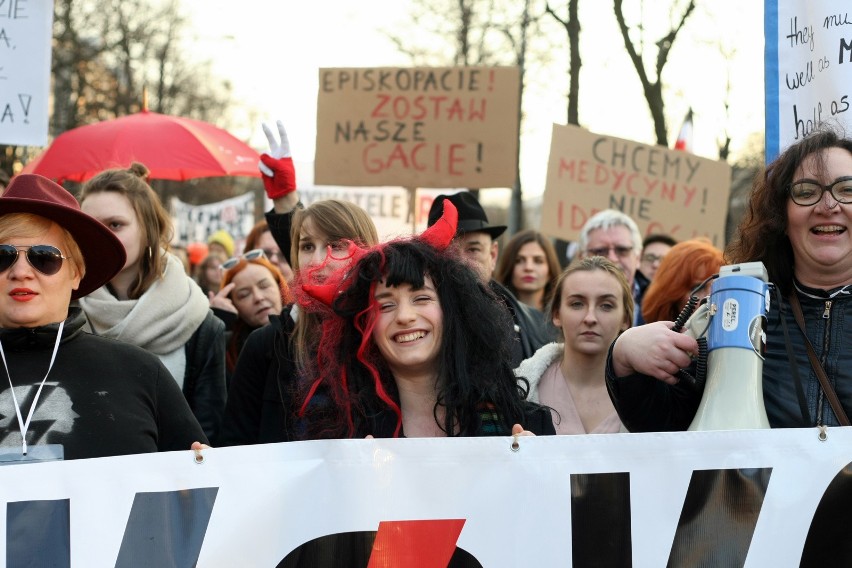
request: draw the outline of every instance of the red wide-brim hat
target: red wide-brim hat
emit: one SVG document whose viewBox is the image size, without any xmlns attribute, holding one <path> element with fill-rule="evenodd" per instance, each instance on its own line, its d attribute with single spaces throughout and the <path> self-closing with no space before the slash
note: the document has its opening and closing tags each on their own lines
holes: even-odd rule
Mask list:
<svg viewBox="0 0 852 568">
<path fill-rule="evenodd" d="M 42 176 L 34 174 L 21 174 L 14 177 L 0 198 L 0 216 L 15 213 L 27 213 L 40 216 L 52 221 L 70 233 L 83 254 L 85 273 L 77 290 L 72 292 L 71 298 L 76 299 L 84 296 L 99 288 L 111 280 L 123 267 L 126 260 L 126 252 L 120 240 L 102 223 L 81 211 L 80 206 L 74 196 L 54 182 Z"/>
</svg>

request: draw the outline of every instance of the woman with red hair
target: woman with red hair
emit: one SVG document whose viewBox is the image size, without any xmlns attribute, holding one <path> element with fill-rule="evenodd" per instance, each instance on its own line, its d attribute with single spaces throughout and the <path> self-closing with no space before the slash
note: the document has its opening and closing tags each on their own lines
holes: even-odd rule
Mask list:
<svg viewBox="0 0 852 568">
<path fill-rule="evenodd" d="M 642 301 L 642 314 L 646 323 L 661 321 L 674 321 L 688 300 L 693 290 L 710 276 L 717 273 L 724 262 L 722 252 L 718 249 L 706 238 L 697 238 L 682 242 L 674 246 L 664 257 Z M 698 295 L 706 295 L 706 291 L 700 291 Z"/>
<path fill-rule="evenodd" d="M 290 292 L 285 278 L 275 265 L 265 257 L 263 250 L 256 249 L 246 252 L 243 256 L 229 259 L 221 265 L 225 271 L 222 279 L 221 290 L 210 298 L 211 306 L 219 317 L 224 320 L 231 334 L 226 347 L 226 365 L 228 380 L 233 373 L 237 359 L 248 336 L 251 332 L 270 323 L 270 316 L 276 316 L 280 314 L 284 305 L 290 303 Z"/>
</svg>

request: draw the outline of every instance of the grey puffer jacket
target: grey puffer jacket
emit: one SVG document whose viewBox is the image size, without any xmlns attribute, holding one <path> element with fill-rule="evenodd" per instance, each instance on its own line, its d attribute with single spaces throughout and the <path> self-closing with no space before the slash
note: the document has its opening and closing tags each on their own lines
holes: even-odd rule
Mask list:
<svg viewBox="0 0 852 568">
<path fill-rule="evenodd" d="M 773 428 L 813 426 L 819 424 L 838 426 L 839 422 L 822 391 L 816 374 L 810 365 L 803 336 L 796 322 L 788 300 L 774 293 L 768 316 L 766 357 L 763 368 L 763 382 L 764 402 L 770 424 Z M 852 413 L 852 285 L 827 291 L 795 284 L 805 320 L 805 331 L 831 382 L 846 413 Z M 614 404 L 625 426 L 632 432 L 684 430 L 689 426 L 700 402 L 701 392 L 684 384 L 670 386 L 645 375 L 614 376 L 610 354 L 606 369 L 607 386 Z"/>
</svg>

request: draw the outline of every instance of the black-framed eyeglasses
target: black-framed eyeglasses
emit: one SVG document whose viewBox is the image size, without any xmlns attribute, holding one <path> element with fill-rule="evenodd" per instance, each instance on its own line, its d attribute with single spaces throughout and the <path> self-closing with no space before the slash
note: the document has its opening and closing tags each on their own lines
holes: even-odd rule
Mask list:
<svg viewBox="0 0 852 568">
<path fill-rule="evenodd" d="M 845 176 L 837 179 L 832 183 L 828 185 L 823 185 L 814 180 L 801 180 L 793 183 L 789 188 L 788 193 L 795 204 L 802 206 L 811 206 L 816 204 L 823 198 L 824 192 L 828 191 L 838 203 L 847 204 L 852 203 L 852 176 Z"/>
<path fill-rule="evenodd" d="M 624 258 L 635 252 L 632 247 L 620 246 L 610 246 L 612 247 L 591 248 L 586 250 L 589 256 L 598 256 L 607 257 L 610 251 L 614 251 L 617 257 Z"/>
<path fill-rule="evenodd" d="M 20 251 L 26 251 L 26 257 L 28 262 L 34 269 L 43 274 L 49 276 L 56 274 L 61 269 L 63 260 L 67 259 L 58 248 L 51 245 L 22 245 L 2 244 L 0 247 L 0 273 L 4 272 L 12 267 L 18 259 Z"/>
<path fill-rule="evenodd" d="M 235 267 L 242 259 L 248 260 L 252 260 L 266 256 L 263 249 L 253 249 L 237 257 L 233 257 L 223 262 L 220 266 L 221 270 L 225 271 Z"/>
</svg>

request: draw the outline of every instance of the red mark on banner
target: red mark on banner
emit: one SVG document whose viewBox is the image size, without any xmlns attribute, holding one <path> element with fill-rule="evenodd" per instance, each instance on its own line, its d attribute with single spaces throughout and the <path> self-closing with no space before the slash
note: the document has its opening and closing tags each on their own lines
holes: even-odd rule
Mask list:
<svg viewBox="0 0 852 568">
<path fill-rule="evenodd" d="M 478 143 L 477 146 L 477 162 L 476 171 L 481 173 L 482 169 L 481 167 L 482 161 L 483 147 L 482 143 Z"/>
<path fill-rule="evenodd" d="M 495 76 L 495 72 L 493 69 L 489 71 L 489 80 L 488 91 L 493 91 L 494 89 Z"/>
<path fill-rule="evenodd" d="M 563 225 L 563 220 L 564 202 L 560 200 L 558 204 L 557 219 L 557 226 L 561 228 Z"/>
<path fill-rule="evenodd" d="M 367 568 L 406 568 L 415 566 L 419 568 L 446 568 L 455 551 L 458 538 L 465 523 L 465 519 L 450 519 L 446 520 L 391 521 L 380 522 L 369 563 Z"/>
</svg>

